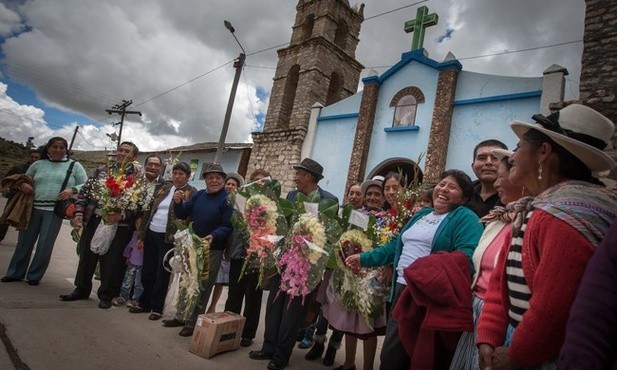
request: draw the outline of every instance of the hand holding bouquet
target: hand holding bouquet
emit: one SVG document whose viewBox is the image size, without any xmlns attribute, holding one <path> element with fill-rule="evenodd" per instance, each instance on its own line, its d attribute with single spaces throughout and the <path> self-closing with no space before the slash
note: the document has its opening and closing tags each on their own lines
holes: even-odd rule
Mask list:
<svg viewBox="0 0 617 370">
<path fill-rule="evenodd" d="M 103 177 L 93 180 L 90 192 L 90 196 L 97 201 L 102 210 L 104 219 L 111 214 L 120 214 L 127 210 L 135 210 L 147 204 L 148 193 L 145 178 L 137 174 L 126 174 L 126 170 L 125 166 L 121 166 L 116 176 L 111 171 Z"/>
<path fill-rule="evenodd" d="M 175 244 L 174 258 L 178 259 L 182 262 L 177 264 L 181 266 L 176 308 L 184 318 L 188 317 L 192 309 L 199 299 L 202 287 L 208 279 L 210 271 L 210 244 L 209 239 L 199 237 L 192 229 L 192 223 L 187 227 L 183 227 L 179 224 L 179 229 L 174 236 Z"/>
<path fill-rule="evenodd" d="M 338 251 L 338 256 L 337 263 L 340 268 L 334 271 L 333 276 L 334 291 L 343 305 L 350 310 L 357 310 L 361 313 L 365 320 L 367 325 L 371 328 L 371 322 L 370 318 L 378 316 L 383 312 L 388 289 L 381 282 L 380 276 L 381 272 L 381 268 L 360 268 L 359 271 L 354 271 L 345 265 L 346 258 L 352 255 L 372 250 L 373 242 L 362 230 L 352 229 L 343 233 L 335 247 Z"/>
<path fill-rule="evenodd" d="M 249 235 L 247 254 L 241 276 L 247 267 L 256 259 L 259 263 L 259 285 L 262 285 L 264 275 L 277 269 L 277 265 L 274 253 L 276 245 L 283 237 L 277 235 L 277 225 L 279 218 L 277 203 L 265 195 L 259 194 L 255 194 L 248 199 L 244 211 L 244 219 Z"/>
</svg>

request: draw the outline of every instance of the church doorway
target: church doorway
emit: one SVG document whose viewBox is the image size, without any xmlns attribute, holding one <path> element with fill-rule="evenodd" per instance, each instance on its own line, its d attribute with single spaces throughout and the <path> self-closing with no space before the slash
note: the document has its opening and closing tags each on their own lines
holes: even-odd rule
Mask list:
<svg viewBox="0 0 617 370">
<path fill-rule="evenodd" d="M 379 175 L 385 177 L 390 172 L 400 172 L 406 180 L 406 185 L 415 184 L 420 184 L 423 178 L 423 174 L 418 164 L 408 158 L 400 157 L 394 157 L 385 160 L 377 165 L 372 171 L 370 171 L 367 177 L 369 179 Z"/>
</svg>

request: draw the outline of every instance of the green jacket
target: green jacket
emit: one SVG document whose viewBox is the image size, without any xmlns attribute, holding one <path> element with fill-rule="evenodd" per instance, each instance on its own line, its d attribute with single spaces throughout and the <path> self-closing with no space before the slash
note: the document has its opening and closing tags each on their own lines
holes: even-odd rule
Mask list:
<svg viewBox="0 0 617 370">
<path fill-rule="evenodd" d="M 483 227 L 475 213 L 465 206 L 460 206 L 449 212 L 445 219 L 442 221 L 437 230 L 433 241 L 431 253 L 435 253 L 441 251 L 451 252 L 457 250 L 465 253 L 468 257 L 473 271 L 472 255 L 478 243 L 480 237 L 483 232 Z M 363 267 L 377 267 L 392 264 L 396 270 L 402 251 L 403 245 L 401 237 L 406 230 L 408 229 L 419 219 L 433 211 L 433 208 L 425 207 L 417 212 L 402 229 L 399 235 L 388 243 L 369 252 L 360 253 L 360 265 Z M 391 296 L 392 300 L 397 276 L 393 276 L 392 283 Z"/>
</svg>

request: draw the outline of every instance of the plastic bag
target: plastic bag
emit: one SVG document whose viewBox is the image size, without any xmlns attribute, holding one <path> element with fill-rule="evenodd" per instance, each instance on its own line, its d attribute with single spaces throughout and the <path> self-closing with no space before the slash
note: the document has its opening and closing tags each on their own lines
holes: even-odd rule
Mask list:
<svg viewBox="0 0 617 370">
<path fill-rule="evenodd" d="M 168 319 L 172 319 L 176 317 L 178 309 L 177 304 L 178 295 L 179 291 L 179 287 L 180 273 L 172 273 L 170 282 L 164 303 L 163 314 L 163 318 Z"/>
<path fill-rule="evenodd" d="M 91 241 L 90 248 L 92 252 L 96 254 L 103 255 L 108 251 L 111 244 L 115 236 L 118 227 L 118 223 L 106 224 L 102 221 L 98 226 Z"/>
</svg>

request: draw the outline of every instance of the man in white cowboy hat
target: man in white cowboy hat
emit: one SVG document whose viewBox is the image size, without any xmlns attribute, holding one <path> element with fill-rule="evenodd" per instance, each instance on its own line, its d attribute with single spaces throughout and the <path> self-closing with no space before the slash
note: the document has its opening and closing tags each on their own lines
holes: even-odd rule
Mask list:
<svg viewBox="0 0 617 370">
<path fill-rule="evenodd" d="M 264 342 L 261 350 L 249 352 L 249 358 L 257 360 L 269 359 L 268 370 L 282 370 L 287 366 L 296 340 L 296 336 L 305 312 L 305 307 L 302 303 L 302 298 L 289 296 L 281 292 L 276 300 L 280 283 L 280 275 L 276 274 L 270 281 L 269 286 L 270 291 L 266 308 L 266 317 L 264 337 Z M 305 158 L 298 164 L 293 166 L 295 173 L 294 179 L 297 189 L 288 193 L 286 199 L 293 203 L 299 192 L 306 195 L 318 190 L 321 199 L 332 199 L 338 203 L 338 198 L 332 194 L 320 188 L 317 183 L 323 178 L 323 167 L 317 162 L 309 158 Z"/>
</svg>

